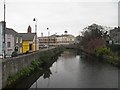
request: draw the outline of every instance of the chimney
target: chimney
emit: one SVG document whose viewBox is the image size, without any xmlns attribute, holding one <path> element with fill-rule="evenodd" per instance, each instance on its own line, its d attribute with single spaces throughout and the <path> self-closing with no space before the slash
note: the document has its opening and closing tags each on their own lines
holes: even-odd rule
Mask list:
<svg viewBox="0 0 120 90">
<path fill-rule="evenodd" d="M 41 37 L 43 37 L 43 33 L 41 33 Z"/>
<path fill-rule="evenodd" d="M 28 27 L 27 33 L 31 33 L 32 30 L 30 24 Z"/>
</svg>

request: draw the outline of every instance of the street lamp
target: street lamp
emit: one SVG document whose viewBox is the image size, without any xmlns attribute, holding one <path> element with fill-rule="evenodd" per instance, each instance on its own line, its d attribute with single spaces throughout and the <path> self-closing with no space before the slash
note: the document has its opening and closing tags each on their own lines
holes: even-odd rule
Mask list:
<svg viewBox="0 0 120 90">
<path fill-rule="evenodd" d="M 35 21 L 35 34 L 36 32 L 35 41 L 35 51 L 37 51 L 37 19 L 35 18 L 32 20 Z"/>
<path fill-rule="evenodd" d="M 6 24 L 5 18 L 6 12 L 5 14 L 6 10 L 5 0 L 4 1 L 4 15 L 3 28 L 3 38 L 4 36 L 3 43 L 3 55 L 4 53 L 3 57 L 6 58 L 6 47 L 5 40 L 5 36 Z"/>
<path fill-rule="evenodd" d="M 48 34 L 48 49 L 49 47 L 49 28 L 47 26 Z"/>
</svg>

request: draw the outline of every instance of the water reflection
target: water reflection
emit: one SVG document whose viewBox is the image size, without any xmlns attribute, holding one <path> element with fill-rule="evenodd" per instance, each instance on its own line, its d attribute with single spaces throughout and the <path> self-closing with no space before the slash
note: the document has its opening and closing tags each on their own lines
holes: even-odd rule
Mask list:
<svg viewBox="0 0 120 90">
<path fill-rule="evenodd" d="M 57 68 L 58 70 L 58 64 L 56 60 L 56 68 L 55 73 L 59 72 L 58 71 Z"/>
<path fill-rule="evenodd" d="M 71 58 L 72 59 L 73 57 L 74 59 L 76 54 L 74 53 L 69 52 L 71 51 L 65 51 L 62 55 L 61 53 L 61 57 L 64 57 L 64 59 L 69 60 Z"/>
<path fill-rule="evenodd" d="M 112 66 L 103 62 L 101 62 L 91 57 L 84 57 L 84 55 L 78 55 L 75 53 L 71 51 L 65 51 L 58 59 L 50 68 L 45 68 L 44 71 L 43 75 L 37 80 L 37 88 L 117 88 L 118 86 L 118 68 Z M 31 88 L 35 88 L 35 82 L 31 87 Z"/>
<path fill-rule="evenodd" d="M 50 76 L 52 73 L 50 69 L 48 68 L 44 68 L 43 77 L 44 79 L 48 80 L 47 83 L 46 87 L 49 87 L 50 81 Z M 38 80 L 35 82 L 35 86 L 36 90 L 37 90 L 39 81 Z"/>
<path fill-rule="evenodd" d="M 52 74 L 51 70 L 48 68 L 44 69 L 45 72 L 43 74 L 43 78 L 45 79 L 50 77 L 50 74 Z"/>
</svg>

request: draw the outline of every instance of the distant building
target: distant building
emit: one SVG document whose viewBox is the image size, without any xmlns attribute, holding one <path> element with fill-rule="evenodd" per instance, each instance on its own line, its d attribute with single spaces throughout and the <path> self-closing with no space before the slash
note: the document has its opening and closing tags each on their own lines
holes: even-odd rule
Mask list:
<svg viewBox="0 0 120 90">
<path fill-rule="evenodd" d="M 37 34 L 36 33 L 32 33 L 32 30 L 30 26 L 29 25 L 27 32 L 28 33 L 19 33 L 20 36 L 22 40 L 21 39 L 22 44 L 22 48 L 20 52 L 23 53 L 25 53 L 29 51 L 33 52 L 31 51 L 35 51 L 39 50 L 39 46 Z"/>
<path fill-rule="evenodd" d="M 43 36 L 43 33 L 41 33 L 41 37 L 37 38 L 39 39 L 39 48 L 42 48 L 40 47 L 44 45 L 49 46 L 55 46 L 56 44 L 56 36 L 48 36 L 50 37 L 46 36 Z"/>
<path fill-rule="evenodd" d="M 63 35 L 52 35 L 48 37 L 49 36 L 43 36 L 43 33 L 40 38 L 39 36 L 39 47 L 41 47 L 43 45 L 54 46 L 65 45 L 74 44 L 75 42 L 75 37 L 72 35 L 65 35 L 67 34 Z"/>
<path fill-rule="evenodd" d="M 115 44 L 120 45 L 120 27 L 116 28 L 112 29 L 114 30 L 110 30 L 110 39 L 111 39 L 113 44 Z"/>
<path fill-rule="evenodd" d="M 68 34 L 66 35 L 67 34 L 59 36 L 56 37 L 56 41 L 57 45 L 65 45 L 74 44 L 75 42 L 75 37 L 74 36 L 69 34 L 68 36 Z"/>
</svg>

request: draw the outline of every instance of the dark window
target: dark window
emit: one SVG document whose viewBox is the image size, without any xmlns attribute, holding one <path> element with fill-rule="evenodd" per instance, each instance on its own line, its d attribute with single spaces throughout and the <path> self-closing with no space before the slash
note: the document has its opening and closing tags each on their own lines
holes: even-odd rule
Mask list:
<svg viewBox="0 0 120 90">
<path fill-rule="evenodd" d="M 32 50 L 32 44 L 29 44 L 29 50 Z"/>
<path fill-rule="evenodd" d="M 10 44 L 12 43 L 8 42 L 7 43 L 7 47 L 10 48 L 12 46 Z"/>
</svg>

